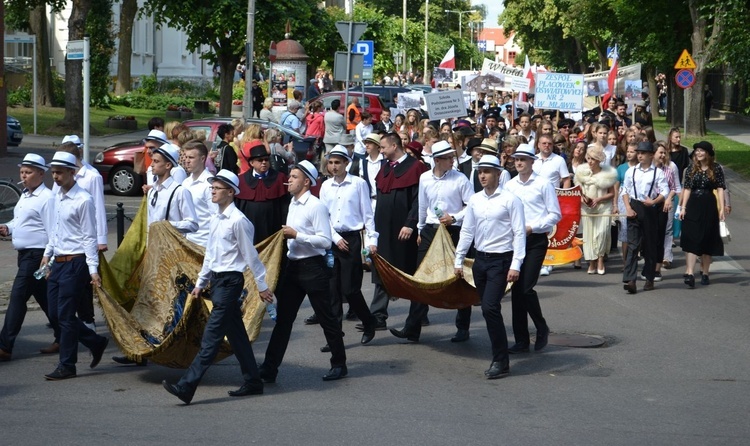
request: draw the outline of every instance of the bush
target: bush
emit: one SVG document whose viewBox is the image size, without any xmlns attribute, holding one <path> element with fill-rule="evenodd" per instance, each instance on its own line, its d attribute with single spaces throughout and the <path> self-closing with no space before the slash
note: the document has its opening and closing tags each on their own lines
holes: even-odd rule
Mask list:
<svg viewBox="0 0 750 446">
<path fill-rule="evenodd" d="M 8 91 L 7 96 L 7 105 L 12 107 L 19 106 L 27 107 L 31 106 L 32 102 L 31 98 L 32 94 L 32 90 L 27 81 L 25 85 L 14 90 Z"/>
</svg>

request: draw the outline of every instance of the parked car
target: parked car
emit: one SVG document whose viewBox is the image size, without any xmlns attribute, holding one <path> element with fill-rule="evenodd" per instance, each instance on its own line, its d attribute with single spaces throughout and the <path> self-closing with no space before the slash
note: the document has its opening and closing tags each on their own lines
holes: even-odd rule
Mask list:
<svg viewBox="0 0 750 446">
<path fill-rule="evenodd" d="M 113 194 L 122 196 L 141 194 L 142 186 L 145 182 L 145 175 L 136 174 L 133 168 L 135 155 L 144 149 L 143 141 L 135 141 L 113 145 L 96 155 L 93 165 L 103 177 L 104 183 L 109 185 Z M 294 150 L 299 159 L 307 154 L 309 149 L 315 143 L 315 138 L 306 138 L 298 133 L 274 123 L 253 118 L 245 121 L 249 124 L 260 124 L 264 129 L 273 128 L 279 129 L 284 136 L 283 143 L 293 142 Z M 219 143 L 217 132 L 219 126 L 231 122 L 231 118 L 211 118 L 211 119 L 184 120 L 183 124 L 193 130 L 204 130 L 206 134 L 206 144 L 209 150 L 216 147 Z"/>
<path fill-rule="evenodd" d="M 385 108 L 378 95 L 373 93 L 350 91 L 349 96 L 350 98 L 356 95 L 360 98 L 360 105 L 367 111 L 373 115 L 373 123 L 379 122 L 381 113 Z M 335 91 L 331 92 L 325 93 L 317 98 L 323 102 L 325 109 L 330 109 L 332 101 L 336 99 L 340 99 L 341 105 L 339 111 L 343 114 L 346 108 L 346 104 L 344 103 L 345 95 L 345 91 Z"/>
<path fill-rule="evenodd" d="M 400 93 L 412 93 L 411 89 L 403 87 L 390 85 L 373 85 L 369 86 L 364 86 L 364 91 L 367 93 L 372 93 L 377 94 L 383 104 L 388 108 L 395 108 L 396 104 L 393 97 Z M 354 91 L 361 92 L 363 87 L 359 86 L 355 86 L 350 89 L 350 92 Z"/>
<path fill-rule="evenodd" d="M 11 116 L 7 116 L 7 146 L 17 146 L 21 144 L 23 137 L 23 132 L 22 127 L 19 121 Z"/>
</svg>

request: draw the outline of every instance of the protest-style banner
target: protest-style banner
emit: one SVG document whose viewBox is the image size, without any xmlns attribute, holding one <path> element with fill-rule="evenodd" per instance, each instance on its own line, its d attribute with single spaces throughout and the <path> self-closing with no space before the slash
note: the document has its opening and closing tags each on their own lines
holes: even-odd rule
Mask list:
<svg viewBox="0 0 750 446">
<path fill-rule="evenodd" d="M 485 58 L 482 67 L 481 74 L 485 75 L 489 72 L 496 72 L 500 73 L 519 77 L 523 77 L 523 69 L 504 64 L 503 62 L 495 62 L 489 59 Z"/>
<path fill-rule="evenodd" d="M 451 81 L 453 77 L 453 69 L 450 68 L 434 67 L 433 72 L 433 78 L 436 84 Z"/>
<path fill-rule="evenodd" d="M 634 102 L 642 100 L 642 83 L 641 79 L 633 80 L 626 79 L 624 82 L 624 99 L 626 103 Z"/>
<path fill-rule="evenodd" d="M 582 254 L 581 246 L 583 242 L 576 235 L 580 226 L 581 216 L 581 199 L 582 193 L 579 185 L 569 189 L 556 189 L 558 200 L 562 214 L 562 218 L 548 235 L 548 247 L 543 264 L 546 265 L 562 265 L 571 263 L 581 258 Z"/>
<path fill-rule="evenodd" d="M 403 110 L 416 109 L 420 109 L 422 98 L 423 100 L 423 92 L 416 92 L 412 93 L 397 93 L 397 107 Z"/>
<path fill-rule="evenodd" d="M 537 77 L 535 87 L 535 108 L 565 111 L 579 111 L 583 109 L 584 76 L 579 74 L 555 73 L 537 73 Z"/>
<path fill-rule="evenodd" d="M 621 94 L 625 89 L 625 80 L 637 80 L 641 79 L 641 64 L 639 63 L 618 68 L 614 94 Z M 584 79 L 587 84 L 592 81 L 596 81 L 605 80 L 605 85 L 609 75 L 609 71 L 600 71 L 584 75 Z M 603 84 L 599 83 L 600 87 Z"/>
<path fill-rule="evenodd" d="M 464 102 L 464 94 L 462 90 L 451 90 L 427 94 L 424 96 L 429 116 L 431 120 L 436 120 L 460 117 L 467 115 L 467 109 Z"/>
</svg>

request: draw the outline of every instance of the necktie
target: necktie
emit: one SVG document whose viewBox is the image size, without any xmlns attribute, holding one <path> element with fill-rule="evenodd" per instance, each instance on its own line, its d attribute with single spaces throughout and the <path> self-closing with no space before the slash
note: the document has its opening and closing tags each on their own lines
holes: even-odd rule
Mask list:
<svg viewBox="0 0 750 446">
<path fill-rule="evenodd" d="M 259 179 L 263 179 L 265 178 L 265 174 L 254 174 L 254 177 Z"/>
<path fill-rule="evenodd" d="M 393 168 L 394 168 L 399 164 L 398 161 L 389 161 L 389 165 Z"/>
</svg>

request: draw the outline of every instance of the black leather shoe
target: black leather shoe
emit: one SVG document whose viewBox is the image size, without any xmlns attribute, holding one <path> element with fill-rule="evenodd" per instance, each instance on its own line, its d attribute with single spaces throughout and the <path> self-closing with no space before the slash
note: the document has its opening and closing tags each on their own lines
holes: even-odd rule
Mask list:
<svg viewBox="0 0 750 446">
<path fill-rule="evenodd" d="M 530 351 L 529 344 L 525 343 L 515 343 L 514 345 L 508 348 L 508 352 L 512 354 L 527 353 Z"/>
<path fill-rule="evenodd" d="M 451 338 L 451 342 L 457 343 L 462 342 L 468 341 L 470 337 L 470 335 L 469 330 L 459 329 L 458 329 L 455 335 Z"/>
<path fill-rule="evenodd" d="M 104 343 L 103 341 L 102 346 L 97 349 L 92 349 L 91 352 L 92 356 L 92 360 L 90 364 L 90 368 L 95 368 L 99 364 L 106 349 L 108 344 L 109 340 L 108 338 L 104 338 Z"/>
<path fill-rule="evenodd" d="M 548 343 L 548 337 L 550 331 L 548 327 L 542 328 L 544 329 L 537 330 L 536 338 L 534 348 L 535 351 L 539 351 L 546 347 Z"/>
<path fill-rule="evenodd" d="M 361 340 L 361 344 L 363 345 L 367 344 L 373 340 L 375 336 L 375 329 L 372 329 L 364 331 Z"/>
<path fill-rule="evenodd" d="M 168 383 L 166 380 L 162 380 L 162 384 L 165 390 L 166 390 L 171 394 L 177 397 L 187 405 L 189 405 L 192 399 L 193 394 L 185 390 L 180 386 L 173 384 Z"/>
<path fill-rule="evenodd" d="M 684 283 L 691 289 L 695 287 L 695 279 L 694 275 L 690 274 L 689 274 L 684 277 Z"/>
<path fill-rule="evenodd" d="M 331 350 L 331 349 L 328 343 L 322 347 L 320 349 L 321 352 L 326 353 L 330 352 Z"/>
<path fill-rule="evenodd" d="M 387 325 L 385 320 L 383 320 L 377 319 L 377 321 L 374 327 L 375 332 L 376 331 L 384 331 L 387 329 Z M 363 323 L 360 323 L 355 325 L 355 329 L 359 331 L 364 331 L 365 328 Z"/>
<path fill-rule="evenodd" d="M 52 381 L 62 380 L 76 377 L 76 372 L 77 371 L 65 368 L 62 366 L 58 366 L 52 373 L 45 375 L 45 379 Z"/>
<path fill-rule="evenodd" d="M 256 383 L 249 383 L 245 382 L 239 389 L 232 391 L 228 391 L 228 395 L 232 397 L 237 397 L 253 395 L 259 395 L 263 394 L 263 386 L 262 382 Z"/>
<path fill-rule="evenodd" d="M 132 365 L 134 364 L 138 366 L 146 366 L 147 364 L 147 359 L 143 359 L 139 361 L 134 360 L 129 358 L 125 356 L 113 356 L 112 359 L 115 362 L 119 364 L 126 365 Z"/>
<path fill-rule="evenodd" d="M 407 334 L 405 330 L 391 329 L 390 330 L 391 334 L 396 337 L 398 338 L 405 339 L 409 342 L 413 343 L 417 343 L 419 341 L 419 337 L 417 337 Z"/>
<path fill-rule="evenodd" d="M 426 316 L 424 316 L 421 321 L 421 326 L 425 327 L 430 325 L 430 321 L 428 317 Z"/>
<path fill-rule="evenodd" d="M 507 364 L 504 366 L 499 362 L 493 362 L 490 367 L 485 373 L 486 379 L 498 379 L 503 378 L 509 375 L 509 367 Z"/>
<path fill-rule="evenodd" d="M 305 325 L 314 325 L 319 324 L 319 320 L 316 314 L 313 314 L 305 319 L 304 322 Z"/>
<path fill-rule="evenodd" d="M 701 277 L 701 282 L 699 282 L 703 285 L 708 285 L 710 284 L 710 280 L 708 275 L 702 274 Z"/>
<path fill-rule="evenodd" d="M 646 280 L 646 281 L 643 288 L 644 291 L 650 291 L 655 289 L 654 284 L 654 282 L 649 280 Z"/>
<path fill-rule="evenodd" d="M 348 370 L 346 366 L 342 366 L 338 367 L 332 367 L 327 374 L 321 378 L 325 381 L 331 381 L 341 379 L 347 376 Z"/>
<path fill-rule="evenodd" d="M 259 368 L 259 374 L 261 379 L 263 383 L 274 383 L 276 382 L 277 372 L 272 372 L 262 365 Z"/>
<path fill-rule="evenodd" d="M 636 282 L 632 280 L 630 281 L 629 281 L 623 285 L 623 289 L 627 291 L 629 295 L 630 294 L 636 294 L 637 292 Z"/>
</svg>

